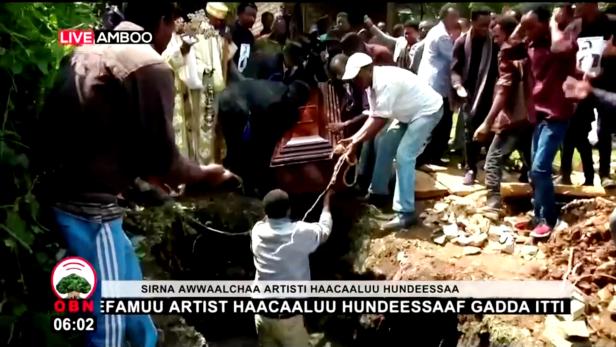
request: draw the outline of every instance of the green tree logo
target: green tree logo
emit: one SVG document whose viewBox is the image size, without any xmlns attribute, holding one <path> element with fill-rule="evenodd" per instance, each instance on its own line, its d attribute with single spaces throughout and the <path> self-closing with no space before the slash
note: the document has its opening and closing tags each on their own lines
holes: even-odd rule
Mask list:
<svg viewBox="0 0 616 347">
<path fill-rule="evenodd" d="M 80 293 L 87 294 L 91 290 L 91 286 L 86 279 L 78 275 L 74 274 L 70 274 L 59 281 L 56 286 L 56 290 L 61 294 L 68 294 L 68 299 L 78 299 Z"/>
</svg>

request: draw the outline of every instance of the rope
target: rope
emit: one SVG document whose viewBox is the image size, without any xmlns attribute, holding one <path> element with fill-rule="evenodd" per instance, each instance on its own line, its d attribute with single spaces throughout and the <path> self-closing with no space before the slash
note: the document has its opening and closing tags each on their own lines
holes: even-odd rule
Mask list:
<svg viewBox="0 0 616 347">
<path fill-rule="evenodd" d="M 343 182 L 345 186 L 350 187 L 354 186 L 357 181 L 358 174 L 358 170 L 355 170 L 353 182 L 348 184 L 347 180 L 347 176 L 349 169 L 357 164 L 357 158 L 350 158 L 346 152 L 345 154 L 341 155 L 336 164 L 329 183 L 328 184 L 305 214 L 302 221 L 305 221 L 310 213 L 311 213 L 319 202 L 328 191 L 336 184 L 338 176 L 345 161 L 348 165 L 343 172 Z"/>
<path fill-rule="evenodd" d="M 250 234 L 250 231 L 247 231 L 239 233 L 234 233 L 226 231 L 224 231 L 205 225 L 199 221 L 189 216 L 184 215 L 183 217 L 194 223 L 199 226 L 205 229 L 222 235 L 231 236 L 245 236 Z"/>
<path fill-rule="evenodd" d="M 333 171 L 332 176 L 326 188 L 322 191 L 313 204 L 304 215 L 302 221 L 306 220 L 308 216 L 314 209 L 326 193 L 335 185 L 344 164 L 348 164 L 343 173 L 343 184 L 348 187 L 352 187 L 356 184 L 358 176 L 358 172 L 356 169 L 354 173 L 353 181 L 349 183 L 347 180 L 348 172 L 352 167 L 357 165 L 357 158 L 352 158 L 346 153 L 341 155 L 336 164 Z M 217 229 L 204 224 L 190 216 L 184 215 L 183 217 L 204 229 L 221 235 L 230 236 L 245 236 L 250 235 L 251 230 L 239 233 L 234 233 Z M 198 238 L 195 241 L 195 245 Z"/>
</svg>

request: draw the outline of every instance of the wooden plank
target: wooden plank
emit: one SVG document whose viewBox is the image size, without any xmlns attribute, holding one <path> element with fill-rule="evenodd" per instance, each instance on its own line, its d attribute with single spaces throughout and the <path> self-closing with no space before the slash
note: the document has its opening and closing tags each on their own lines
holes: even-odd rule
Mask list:
<svg viewBox="0 0 616 347">
<path fill-rule="evenodd" d="M 435 165 L 433 164 L 424 164 L 418 169 L 427 173 L 442 172 L 447 171 L 447 167 Z"/>
<path fill-rule="evenodd" d="M 501 184 L 501 196 L 504 198 L 509 198 L 528 197 L 532 196 L 533 191 L 531 186 L 527 183 L 511 182 L 505 182 Z"/>
<path fill-rule="evenodd" d="M 556 185 L 555 188 L 556 195 L 569 196 L 577 197 L 582 198 L 588 198 L 604 196 L 606 195 L 605 189 L 600 186 L 580 186 L 560 185 Z"/>
<path fill-rule="evenodd" d="M 556 195 L 580 198 L 588 198 L 605 196 L 606 194 L 605 189 L 600 186 L 583 186 L 561 185 L 555 185 L 555 191 Z M 531 185 L 526 183 L 509 182 L 501 184 L 501 193 L 502 197 L 531 197 L 533 192 Z"/>
<path fill-rule="evenodd" d="M 447 195 L 450 193 L 446 187 L 439 183 L 429 174 L 419 170 L 416 170 L 416 180 L 415 197 L 419 200 L 424 199 L 428 199 L 439 198 Z"/>
<path fill-rule="evenodd" d="M 485 189 L 484 185 L 476 184 L 469 186 L 463 184 L 463 176 L 454 174 L 449 172 L 435 172 L 435 177 L 436 181 L 447 188 L 450 194 L 461 196 L 466 196 L 475 192 Z"/>
</svg>

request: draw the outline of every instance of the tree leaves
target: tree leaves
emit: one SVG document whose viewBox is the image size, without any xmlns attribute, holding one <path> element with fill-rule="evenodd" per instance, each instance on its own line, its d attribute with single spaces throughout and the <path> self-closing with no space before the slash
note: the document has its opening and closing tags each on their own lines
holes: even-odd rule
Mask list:
<svg viewBox="0 0 616 347">
<path fill-rule="evenodd" d="M 0 228 L 4 229 L 8 234 L 31 253 L 32 253 L 31 246 L 34 240 L 34 234 L 27 230 L 26 222 L 21 218 L 17 212 L 8 210 L 6 220 L 5 226 L 0 224 Z"/>
<path fill-rule="evenodd" d="M 33 185 L 36 180 L 30 172 L 29 132 L 34 128 L 32 122 L 36 120 L 46 92 L 52 85 L 61 60 L 70 52 L 70 48 L 58 45 L 58 30 L 77 27 L 86 28 L 93 27 L 97 21 L 94 3 L 11 3 L 1 2 L 0 8 L 0 111 L 3 115 L 0 120 L 0 258 L 6 265 L 0 271 L 0 277 L 3 281 L 0 293 L 0 331 L 5 332 L 11 331 L 13 337 L 10 345 L 31 345 L 26 341 L 31 336 L 37 336 L 38 345 L 67 345 L 57 341 L 57 335 L 51 334 L 47 302 L 42 304 L 49 293 L 48 277 L 50 269 L 57 261 L 54 256 L 58 251 L 60 239 L 41 226 L 38 221 L 40 206 L 33 193 Z M 33 324 L 32 317 L 38 317 L 38 322 Z M 44 312 L 35 312 L 45 306 Z M 40 286 L 42 279 L 46 285 Z"/>
</svg>

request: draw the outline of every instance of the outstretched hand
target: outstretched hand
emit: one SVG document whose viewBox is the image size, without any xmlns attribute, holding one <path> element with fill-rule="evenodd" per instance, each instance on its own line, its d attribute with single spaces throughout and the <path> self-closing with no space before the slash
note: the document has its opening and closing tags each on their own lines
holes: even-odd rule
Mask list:
<svg viewBox="0 0 616 347">
<path fill-rule="evenodd" d="M 238 188 L 241 186 L 242 182 L 241 178 L 230 171 L 226 169 L 221 165 L 217 164 L 210 164 L 208 165 L 202 165 L 200 166 L 202 174 L 201 183 L 211 188 L 216 189 L 230 189 L 230 190 Z"/>
</svg>

